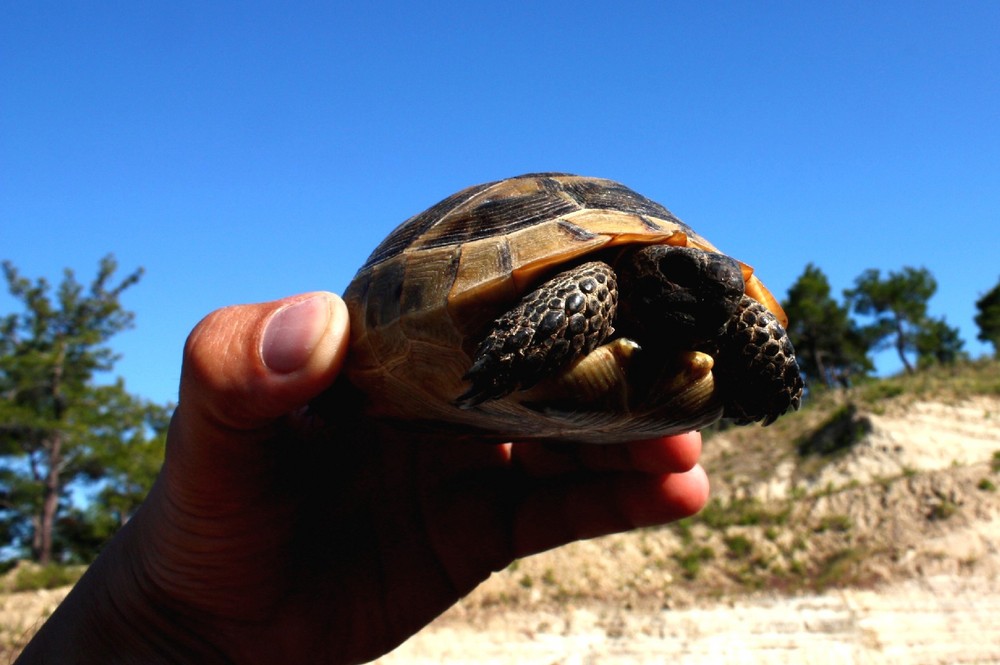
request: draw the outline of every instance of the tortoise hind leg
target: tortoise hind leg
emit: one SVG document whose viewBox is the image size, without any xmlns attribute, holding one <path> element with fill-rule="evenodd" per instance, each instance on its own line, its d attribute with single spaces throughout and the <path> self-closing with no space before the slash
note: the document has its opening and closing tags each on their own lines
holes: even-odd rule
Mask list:
<svg viewBox="0 0 1000 665">
<path fill-rule="evenodd" d="M 513 308 L 495 321 L 476 353 L 471 366 L 464 378 L 471 383 L 471 387 L 454 401 L 461 408 L 471 408 L 484 402 L 502 397 L 516 390 L 528 388 L 592 351 L 610 336 L 617 305 L 617 284 L 614 272 L 608 264 L 598 261 L 584 264 L 556 275 L 528 294 Z"/>
</svg>

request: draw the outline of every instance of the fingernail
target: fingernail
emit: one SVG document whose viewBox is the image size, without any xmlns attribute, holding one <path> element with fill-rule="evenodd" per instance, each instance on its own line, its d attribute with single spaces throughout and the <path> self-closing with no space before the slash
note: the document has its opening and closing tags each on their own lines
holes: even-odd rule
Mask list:
<svg viewBox="0 0 1000 665">
<path fill-rule="evenodd" d="M 264 364 L 273 371 L 280 373 L 290 373 L 305 365 L 330 323 L 331 313 L 330 301 L 326 296 L 319 294 L 286 306 L 273 315 L 267 326 L 263 336 L 261 354 Z"/>
</svg>

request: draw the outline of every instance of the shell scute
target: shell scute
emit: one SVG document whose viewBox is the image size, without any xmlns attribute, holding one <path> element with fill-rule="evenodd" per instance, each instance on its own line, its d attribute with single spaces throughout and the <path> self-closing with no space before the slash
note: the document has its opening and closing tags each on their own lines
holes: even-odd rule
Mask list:
<svg viewBox="0 0 1000 665">
<path fill-rule="evenodd" d="M 400 297 L 400 314 L 405 315 L 426 310 L 438 306 L 447 299 L 451 284 L 455 281 L 461 266 L 462 251 L 458 245 L 422 252 L 418 255 L 405 254 L 396 262 L 403 265 L 403 285 Z"/>
<path fill-rule="evenodd" d="M 420 213 L 404 221 L 391 232 L 375 249 L 361 268 L 360 272 L 397 256 L 408 248 L 414 247 L 418 240 L 443 219 L 447 217 L 492 184 L 490 182 L 468 188 L 450 196 Z"/>
<path fill-rule="evenodd" d="M 402 290 L 405 278 L 405 263 L 401 261 L 390 261 L 375 266 L 370 272 L 367 281 L 364 298 L 366 304 L 364 321 L 369 329 L 375 329 L 387 326 L 395 322 L 399 317 Z"/>
</svg>

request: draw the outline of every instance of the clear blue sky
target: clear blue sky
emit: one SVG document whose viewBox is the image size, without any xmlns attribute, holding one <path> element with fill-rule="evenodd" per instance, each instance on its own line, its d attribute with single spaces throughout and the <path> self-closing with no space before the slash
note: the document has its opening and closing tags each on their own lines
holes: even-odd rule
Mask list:
<svg viewBox="0 0 1000 665">
<path fill-rule="evenodd" d="M 529 3 L 207 3 L 5 2 L 0 9 L 0 257 L 12 260 L 25 274 L 58 281 L 65 266 L 89 281 L 101 256 L 114 252 L 124 273 L 143 265 L 147 276 L 123 298 L 138 324 L 113 343 L 124 356 L 117 368 L 131 390 L 159 402 L 175 398 L 184 337 L 202 315 L 225 304 L 258 301 L 320 288 L 340 292 L 379 239 L 401 221 L 463 186 L 530 171 L 561 170 L 616 179 L 659 201 L 727 251 L 751 264 L 780 298 L 809 261 L 825 271 L 838 295 L 866 268 L 928 267 L 940 283 L 930 311 L 958 327 L 974 357 L 988 350 L 975 340 L 974 303 L 1000 276 L 1000 2 L 652 2 L 590 3 L 578 1 Z M 881 355 L 879 371 L 893 372 L 899 364 Z M 3 292 L 0 313 L 15 305 Z"/>
</svg>

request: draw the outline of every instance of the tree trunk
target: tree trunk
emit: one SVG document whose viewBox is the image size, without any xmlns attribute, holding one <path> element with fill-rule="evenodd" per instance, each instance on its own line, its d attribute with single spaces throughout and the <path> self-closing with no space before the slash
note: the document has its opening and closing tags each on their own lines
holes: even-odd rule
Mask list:
<svg viewBox="0 0 1000 665">
<path fill-rule="evenodd" d="M 60 469 L 62 461 L 62 432 L 55 432 L 49 450 L 48 468 L 44 484 L 42 505 L 40 517 L 37 521 L 37 530 L 34 538 L 35 558 L 38 563 L 44 565 L 51 564 L 54 526 L 59 505 L 60 491 Z"/>
<path fill-rule="evenodd" d="M 40 511 L 33 514 L 31 518 L 33 532 L 32 533 L 31 556 L 33 561 L 38 561 L 42 548 L 41 512 Z"/>
<path fill-rule="evenodd" d="M 43 565 L 51 564 L 54 526 L 59 505 L 64 434 L 59 428 L 65 416 L 65 404 L 62 389 L 66 351 L 66 344 L 60 340 L 55 364 L 52 370 L 50 391 L 53 402 L 53 419 L 57 424 L 45 449 L 47 456 L 47 469 L 44 481 L 41 510 L 34 540 L 36 561 Z"/>
<path fill-rule="evenodd" d="M 814 341 L 811 345 L 811 352 L 816 368 L 818 376 L 828 388 L 833 388 L 834 384 L 832 378 L 823 361 L 824 352 L 819 350 L 818 346 Z"/>
<path fill-rule="evenodd" d="M 902 316 L 896 314 L 896 348 L 899 356 L 903 364 L 907 374 L 912 374 L 914 370 L 913 366 L 906 357 L 905 352 L 905 332 L 903 328 Z"/>
</svg>

